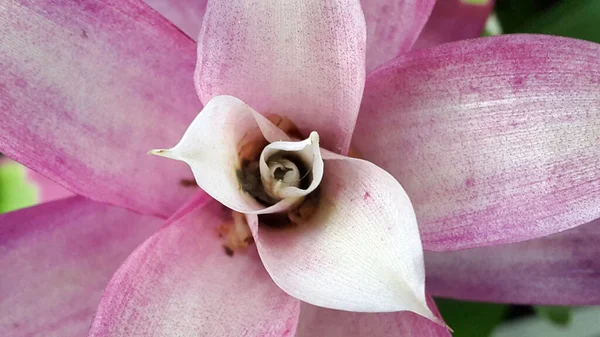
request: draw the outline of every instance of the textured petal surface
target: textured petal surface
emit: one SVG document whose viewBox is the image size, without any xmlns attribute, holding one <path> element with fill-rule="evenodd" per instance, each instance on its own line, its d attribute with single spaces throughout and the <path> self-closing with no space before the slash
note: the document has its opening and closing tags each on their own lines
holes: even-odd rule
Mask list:
<svg viewBox="0 0 600 337">
<path fill-rule="evenodd" d="M 587 224 L 553 235 L 528 241 L 497 246 L 476 248 L 453 252 L 425 252 L 427 276 L 427 287 L 435 295 L 467 300 L 531 304 L 582 305 L 596 305 L 600 304 L 600 248 L 600 219 Z"/>
<path fill-rule="evenodd" d="M 30 169 L 25 168 L 26 170 L 26 176 L 29 182 L 36 188 L 37 192 L 37 203 L 43 203 L 55 200 L 58 200 L 75 195 L 72 192 L 59 185 L 51 180 L 36 172 Z"/>
<path fill-rule="evenodd" d="M 493 9 L 495 1 L 491 0 L 476 3 L 463 0 L 440 0 L 435 2 L 435 6 L 428 21 L 415 44 L 416 49 L 431 47 L 444 43 L 480 37 L 484 29 L 486 21 Z"/>
<path fill-rule="evenodd" d="M 436 0 L 361 0 L 361 4 L 363 9 L 366 22 L 367 34 L 367 43 L 366 66 L 367 72 L 388 61 L 394 58 L 398 55 L 411 49 L 426 23 L 434 6 Z M 440 2 L 445 2 L 451 0 L 441 0 Z"/>
<path fill-rule="evenodd" d="M 187 35 L 194 40 L 196 40 L 200 31 L 201 26 L 207 3 L 208 0 L 143 0 L 149 5 L 168 19 Z"/>
<path fill-rule="evenodd" d="M 93 202 L 79 196 L 52 202 L 0 216 L 0 309 L 0 335 L 15 337 L 78 337 L 85 336 L 106 285 L 113 274 L 129 254 L 161 225 L 162 221 L 154 217 L 138 215 L 126 210 Z"/>
<path fill-rule="evenodd" d="M 528 35 L 512 35 L 457 42 L 401 56 L 392 64 L 369 77 L 353 145 L 366 158 L 393 174 L 406 190 L 414 204 L 425 250 L 449 250 L 521 241 L 550 234 L 589 222 L 600 216 L 600 45 L 566 38 Z"/>
<path fill-rule="evenodd" d="M 272 139 L 289 140 L 285 134 L 268 120 L 237 98 L 229 96 L 219 96 L 210 100 L 202 111 L 194 120 L 177 145 L 170 149 L 162 150 L 152 150 L 151 153 L 173 159 L 184 161 L 191 166 L 197 184 L 205 191 L 220 202 L 230 208 L 239 212 L 258 212 L 265 210 L 265 206 L 259 203 L 249 194 L 242 190 L 240 183 L 241 168 L 242 162 L 247 156 L 256 156 L 257 161 L 260 154 L 261 146 L 267 145 L 265 138 Z"/>
<path fill-rule="evenodd" d="M 410 312 L 378 313 L 361 313 L 341 311 L 317 307 L 302 302 L 297 333 L 295 337 L 394 337 L 451 337 L 448 329 L 420 316 Z M 432 299 L 428 297 L 428 304 L 433 310 L 439 316 Z"/>
<path fill-rule="evenodd" d="M 233 256 L 227 256 L 215 230 L 229 212 L 221 205 L 203 193 L 179 212 L 158 232 L 137 249 L 126 261 L 110 282 L 90 331 L 90 336 L 249 336 L 284 337 L 294 335 L 299 313 L 299 302 L 282 292 L 272 281 L 264 269 L 253 246 L 245 253 L 237 253 Z"/>
<path fill-rule="evenodd" d="M 197 90 L 203 103 L 218 95 L 231 95 L 239 98 L 262 114 L 277 114 L 291 119 L 306 136 L 313 130 L 322 134 L 321 143 L 331 151 L 342 152 L 347 150 L 356 119 L 364 85 L 366 32 L 364 18 L 358 0 L 304 1 L 283 1 L 223 0 L 209 3 L 198 42 L 198 59 L 195 77 Z"/>
<path fill-rule="evenodd" d="M 56 0 L 17 0 L 0 2 L 0 151 L 8 156 L 59 183 L 78 194 L 145 213 L 168 216 L 184 201 L 189 192 L 179 185 L 180 180 L 191 177 L 184 165 L 160 162 L 145 153 L 156 144 L 175 142 L 201 107 L 193 87 L 194 43 L 140 0 L 80 1 Z"/>
<path fill-rule="evenodd" d="M 365 161 L 325 153 L 324 175 L 320 188 L 320 199 L 315 212 L 304 222 L 278 229 L 257 224 L 256 216 L 249 216 L 249 223 L 262 260 L 271 277 L 284 291 L 301 300 L 316 305 L 334 309 L 369 312 L 381 312 L 409 310 L 428 317 L 433 315 L 425 303 L 423 254 L 416 221 L 409 199 L 400 185 L 388 174 L 374 165 Z"/>
</svg>

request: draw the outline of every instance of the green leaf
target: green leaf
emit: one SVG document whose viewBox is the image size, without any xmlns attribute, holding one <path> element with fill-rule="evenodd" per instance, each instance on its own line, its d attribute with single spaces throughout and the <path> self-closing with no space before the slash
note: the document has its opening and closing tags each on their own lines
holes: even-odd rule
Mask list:
<svg viewBox="0 0 600 337">
<path fill-rule="evenodd" d="M 461 0 L 462 3 L 474 5 L 484 5 L 488 4 L 491 0 Z"/>
<path fill-rule="evenodd" d="M 446 323 L 454 330 L 453 337 L 483 337 L 490 336 L 495 327 L 500 324 L 508 307 L 507 305 L 490 303 L 468 302 L 446 299 L 435 298 L 436 303 Z"/>
<path fill-rule="evenodd" d="M 546 319 L 557 325 L 562 326 L 566 326 L 570 323 L 572 315 L 571 307 L 559 306 L 534 306 L 535 310 L 539 318 L 540 317 Z"/>
<path fill-rule="evenodd" d="M 0 166 L 0 214 L 12 211 L 18 209 L 31 206 L 37 203 L 37 191 L 35 187 L 26 180 L 26 169 L 22 166 L 13 162 L 3 162 Z"/>
<path fill-rule="evenodd" d="M 600 1 L 596 0 L 563 0 L 561 3 L 548 10 L 525 23 L 518 30 L 519 32 L 532 33 L 540 33 L 577 38 L 600 43 L 600 28 L 599 24 L 600 18 Z"/>
<path fill-rule="evenodd" d="M 511 33 L 518 32 L 519 28 L 534 18 L 542 12 L 550 8 L 559 1 L 555 0 L 497 0 L 496 3 L 495 9 L 505 33 Z"/>
</svg>

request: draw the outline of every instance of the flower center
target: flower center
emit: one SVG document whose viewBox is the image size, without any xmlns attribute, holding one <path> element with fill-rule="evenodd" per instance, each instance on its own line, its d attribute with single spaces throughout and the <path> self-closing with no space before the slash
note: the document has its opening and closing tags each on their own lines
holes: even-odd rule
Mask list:
<svg viewBox="0 0 600 337">
<path fill-rule="evenodd" d="M 242 190 L 269 209 L 258 215 L 260 225 L 273 229 L 280 228 L 294 227 L 308 220 L 315 212 L 319 203 L 320 195 L 318 188 L 323 175 L 323 161 L 319 144 L 319 136 L 316 132 L 312 132 L 307 139 L 299 141 L 295 140 L 268 142 L 259 129 L 246 133 L 237 145 L 238 166 L 236 172 L 239 184 Z M 227 254 L 232 255 L 236 250 L 244 249 L 251 241 L 251 234 L 243 214 L 232 210 L 232 221 L 224 222 L 219 228 L 219 235 L 225 239 L 224 247 Z M 268 119 L 289 136 L 297 139 L 301 137 L 293 123 L 287 119 L 276 116 Z"/>
<path fill-rule="evenodd" d="M 299 185 L 299 181 L 300 175 L 297 166 L 292 162 L 286 159 L 278 161 L 273 161 L 273 160 L 268 163 L 272 176 L 279 181 L 289 186 L 293 186 L 297 187 Z"/>
<path fill-rule="evenodd" d="M 312 165 L 312 156 L 309 158 L 303 158 L 292 152 L 281 151 L 273 154 L 272 156 L 265 160 L 265 164 L 260 163 L 260 169 L 261 181 L 266 192 L 272 199 L 279 200 L 295 196 L 297 197 L 304 196 L 303 191 L 309 187 L 312 181 L 312 175 L 310 169 Z"/>
<path fill-rule="evenodd" d="M 242 170 L 238 174 L 241 188 L 267 207 L 284 200 L 288 206 L 286 210 L 298 205 L 305 197 L 317 188 L 322 176 L 323 165 L 318 144 L 319 138 L 317 132 L 312 132 L 308 139 L 301 141 L 279 141 L 266 145 L 262 150 L 258 160 L 252 161 L 245 160 L 242 164 Z"/>
</svg>

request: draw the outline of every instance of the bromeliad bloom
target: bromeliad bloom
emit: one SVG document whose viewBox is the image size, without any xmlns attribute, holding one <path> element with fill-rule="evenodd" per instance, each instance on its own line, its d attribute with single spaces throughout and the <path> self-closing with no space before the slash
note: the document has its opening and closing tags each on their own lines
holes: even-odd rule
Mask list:
<svg viewBox="0 0 600 337">
<path fill-rule="evenodd" d="M 210 100 L 175 147 L 168 150 L 155 150 L 151 153 L 187 162 L 192 168 L 196 180 L 202 189 L 231 210 L 247 214 L 248 225 L 241 223 L 244 219 L 234 219 L 234 229 L 223 234 L 229 238 L 226 248 L 231 255 L 240 245 L 235 242 L 255 241 L 262 261 L 276 284 L 289 294 L 308 303 L 335 309 L 369 312 L 412 311 L 436 320 L 426 305 L 424 289 L 424 270 L 422 252 L 415 215 L 407 195 L 394 178 L 374 165 L 362 160 L 346 157 L 319 149 L 319 134 L 313 131 L 305 141 L 294 141 L 281 129 L 239 100 L 230 96 L 218 96 Z M 291 124 L 279 118 L 279 125 Z"/>
<path fill-rule="evenodd" d="M 433 1 L 406 1 L 394 6 L 371 5 L 354 1 L 214 1 L 206 7 L 196 58 L 193 43 L 139 1 L 18 1 L 0 2 L 1 32 L 0 151 L 89 198 L 133 210 L 143 215 L 77 197 L 5 215 L 2 219 L 0 266 L 12 273 L 0 279 L 1 305 L 0 331 L 9 335 L 77 335 L 86 330 L 110 273 L 142 241 L 109 282 L 90 330 L 92 336 L 154 336 L 183 335 L 236 336 L 385 336 L 389 335 L 448 336 L 446 328 L 408 312 L 366 313 L 331 310 L 322 307 L 361 311 L 412 310 L 433 319 L 434 302 L 425 303 L 421 249 L 408 196 L 412 199 L 424 249 L 440 251 L 427 253 L 428 291 L 458 298 L 535 303 L 598 303 L 597 248 L 586 241 L 597 237 L 600 212 L 600 130 L 600 46 L 570 39 L 535 36 L 508 36 L 457 42 L 405 54 L 379 66 L 412 47 L 432 8 Z M 145 155 L 152 146 L 176 144 L 189 125 L 181 143 L 163 154 L 190 162 L 199 185 L 224 205 L 247 214 L 245 219 L 189 185 L 192 176 L 184 165 Z M 287 214 L 275 219 L 257 214 L 282 205 Z M 343 157 L 351 144 L 365 160 Z M 521 242 L 572 228 L 578 228 L 536 240 Z M 232 258 L 223 249 L 224 244 L 234 252 Z M 249 228 L 255 242 L 246 241 Z M 365 69 L 376 69 L 365 78 Z"/>
</svg>

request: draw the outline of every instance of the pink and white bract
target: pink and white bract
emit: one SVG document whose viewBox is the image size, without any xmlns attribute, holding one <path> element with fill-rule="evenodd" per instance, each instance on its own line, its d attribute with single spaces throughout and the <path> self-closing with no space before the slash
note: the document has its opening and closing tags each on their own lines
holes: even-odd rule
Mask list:
<svg viewBox="0 0 600 337">
<path fill-rule="evenodd" d="M 600 218 L 600 45 L 572 39 L 528 34 L 463 40 L 478 37 L 492 5 L 466 5 L 456 1 L 415 0 L 395 1 L 312 0 L 294 1 L 147 1 L 164 16 L 140 0 L 0 0 L 0 151 L 79 195 L 0 216 L 0 335 L 15 336 L 315 336 L 450 336 L 428 294 L 483 301 L 547 304 L 600 304 L 600 265 L 597 259 Z M 240 161 L 237 145 L 245 133 L 258 131 L 272 150 L 307 151 L 321 198 L 311 220 L 294 228 L 272 230 L 259 221 L 266 207 L 240 191 L 234 166 Z M 253 240 L 229 257 L 217 232 L 226 222 L 244 235 L 245 225 L 223 205 L 245 214 Z M 277 185 L 268 196 L 281 198 L 272 207 L 294 207 L 306 197 L 298 186 Z M 290 137 L 267 118 L 276 114 L 296 124 L 301 137 Z M 191 165 L 146 155 L 149 149 L 176 144 L 183 139 L 168 155 Z M 352 146 L 362 159 L 345 157 Z M 265 151 L 266 172 L 273 168 Z M 189 186 L 194 178 L 203 189 Z"/>
</svg>

